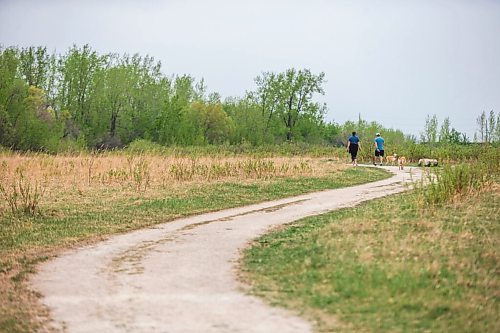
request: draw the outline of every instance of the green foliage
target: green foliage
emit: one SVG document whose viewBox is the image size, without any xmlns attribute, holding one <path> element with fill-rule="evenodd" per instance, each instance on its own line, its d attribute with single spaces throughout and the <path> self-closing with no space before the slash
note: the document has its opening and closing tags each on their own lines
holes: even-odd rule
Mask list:
<svg viewBox="0 0 500 333">
<path fill-rule="evenodd" d="M 29 86 L 34 86 L 42 89 L 46 89 L 46 83 L 48 78 L 49 64 L 50 58 L 47 52 L 47 47 L 36 47 L 30 46 L 30 47 L 21 49 L 19 53 L 19 76 L 24 79 Z"/>
<path fill-rule="evenodd" d="M 450 142 L 452 133 L 450 132 L 452 131 L 450 127 L 451 125 L 449 117 L 448 117 L 446 118 L 445 118 L 442 125 L 441 126 L 439 137 L 439 142 Z"/>
<path fill-rule="evenodd" d="M 317 75 L 311 73 L 310 69 L 297 70 L 292 68 L 278 74 L 266 72 L 256 78 L 257 90 L 249 95 L 262 111 L 262 115 L 266 118 L 266 132 L 276 120 L 284 126 L 287 141 L 290 141 L 297 133 L 296 126 L 303 118 L 321 124 L 325 111 L 326 107 L 312 101 L 314 93 L 324 94 L 323 86 L 324 78 L 324 72 Z"/>
<path fill-rule="evenodd" d="M 199 102 L 196 102 L 191 105 L 190 112 L 192 128 L 195 132 L 196 130 L 200 131 L 203 137 L 203 140 L 210 144 L 222 144 L 229 138 L 234 130 L 234 126 L 233 122 L 224 111 L 220 103 L 212 104 L 207 104 Z"/>
<path fill-rule="evenodd" d="M 140 154 L 149 153 L 160 153 L 166 151 L 166 148 L 163 146 L 145 139 L 137 139 L 139 140 L 135 140 L 128 145 L 127 150 L 134 154 L 136 153 Z"/>
<path fill-rule="evenodd" d="M 431 117 L 432 116 L 428 115 L 427 115 L 424 132 L 421 139 L 422 142 L 431 143 L 431 144 L 437 142 L 438 136 L 437 130 L 438 126 L 438 122 L 436 114 Z"/>
<path fill-rule="evenodd" d="M 413 137 L 406 137 L 401 131 L 385 128 L 376 122 L 368 123 L 360 118 L 357 122 L 348 121 L 344 124 L 324 123 L 326 107 L 313 99 L 318 94 L 324 94 L 325 73 L 314 74 L 308 69 L 291 68 L 279 73 L 265 72 L 255 78 L 256 88 L 241 98 L 227 98 L 224 102 L 217 92 L 208 93 L 204 80 L 197 81 L 189 75 L 167 76 L 161 72 L 161 64 L 152 57 L 137 55 L 99 54 L 88 45 L 71 47 L 65 54 L 48 54 L 46 47 L 0 48 L 0 144 L 20 150 L 71 151 L 83 149 L 109 149 L 120 148 L 136 140 L 144 139 L 167 146 L 210 145 L 237 145 L 268 146 L 289 141 L 343 146 L 352 131 L 357 131 L 362 141 L 361 160 L 371 159 L 371 146 L 374 133 L 381 132 L 391 153 L 396 152 L 400 155 L 417 140 Z M 438 139 L 440 144 L 464 144 L 468 142 L 467 136 L 452 128 L 448 118 L 442 125 L 439 134 L 436 116 L 428 116 L 422 142 L 435 145 Z M 492 109 L 489 114 L 483 113 L 478 120 L 481 142 L 498 142 L 500 137 L 500 122 Z"/>
<path fill-rule="evenodd" d="M 224 110 L 233 121 L 234 129 L 230 138 L 230 142 L 234 144 L 245 144 L 247 143 L 256 146 L 278 142 L 278 138 L 282 137 L 280 130 L 275 121 L 269 120 L 264 117 L 262 111 L 259 106 L 254 103 L 250 98 L 238 99 L 233 99 L 229 98 L 223 104 Z"/>
<path fill-rule="evenodd" d="M 20 53 L 16 50 L 11 48 L 3 51 L 0 55 L 0 143 L 4 145 L 15 149 L 30 150 L 43 150 L 51 152 L 57 151 L 59 138 L 62 130 L 62 126 L 56 119 L 54 110 L 47 105 L 43 90 L 34 86 L 28 86 L 25 82 L 17 77 L 16 71 L 23 58 L 18 58 Z M 41 85 L 41 77 L 36 77 L 32 79 Z M 22 51 L 21 55 L 25 56 Z"/>
<path fill-rule="evenodd" d="M 495 114 L 494 110 L 490 110 L 489 114 L 484 111 L 477 117 L 476 121 L 477 123 L 479 136 L 477 137 L 477 141 L 483 143 L 496 143 L 500 142 L 500 125 L 498 122 L 500 119 L 500 114 L 496 115 Z"/>
<path fill-rule="evenodd" d="M 28 94 L 23 102 L 23 111 L 17 120 L 16 130 L 18 133 L 20 148 L 24 150 L 42 150 L 50 152 L 55 152 L 58 148 L 58 141 L 62 134 L 62 128 L 55 118 L 53 110 L 46 107 L 45 99 L 42 90 L 31 85 L 28 89 Z"/>
</svg>

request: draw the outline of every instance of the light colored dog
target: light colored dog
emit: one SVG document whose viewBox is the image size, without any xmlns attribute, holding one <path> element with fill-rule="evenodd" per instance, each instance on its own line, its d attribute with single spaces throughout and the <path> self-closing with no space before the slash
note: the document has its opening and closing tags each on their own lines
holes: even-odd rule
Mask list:
<svg viewBox="0 0 500 333">
<path fill-rule="evenodd" d="M 429 167 L 432 166 L 436 166 L 438 165 L 438 161 L 435 159 L 429 159 L 423 158 L 425 159 L 419 159 L 418 164 L 420 166 L 425 166 Z"/>
<path fill-rule="evenodd" d="M 390 155 L 385 158 L 386 159 L 386 163 L 388 164 L 395 165 L 398 159 L 398 158 L 397 154 L 393 154 L 395 155 Z"/>
<path fill-rule="evenodd" d="M 407 162 L 406 157 L 402 156 L 398 158 L 398 160 L 399 170 L 403 170 L 404 168 L 404 166 Z"/>
</svg>

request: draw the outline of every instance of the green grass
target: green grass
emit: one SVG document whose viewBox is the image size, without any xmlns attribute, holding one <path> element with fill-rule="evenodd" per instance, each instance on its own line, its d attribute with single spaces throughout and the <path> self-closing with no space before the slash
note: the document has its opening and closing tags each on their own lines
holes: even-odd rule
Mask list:
<svg viewBox="0 0 500 333">
<path fill-rule="evenodd" d="M 103 193 L 94 193 L 88 198 L 69 198 L 41 207 L 40 214 L 33 216 L 24 214 L 18 215 L 9 214 L 0 217 L 0 332 L 30 332 L 38 329 L 40 324 L 37 318 L 44 310 L 37 308 L 37 295 L 29 291 L 25 284 L 27 275 L 33 272 L 36 264 L 48 258 L 60 249 L 88 242 L 94 242 L 108 235 L 133 230 L 168 221 L 179 217 L 207 212 L 296 195 L 313 191 L 334 188 L 344 187 L 390 177 L 390 173 L 380 169 L 360 167 L 334 173 L 322 178 L 307 177 L 281 178 L 270 180 L 257 180 L 245 183 L 216 182 L 184 186 L 153 197 L 145 197 L 134 191 L 130 196 L 124 195 L 119 188 L 109 188 Z"/>
<path fill-rule="evenodd" d="M 489 191 L 454 204 L 448 204 L 423 212 L 416 205 L 417 193 L 394 196 L 363 204 L 354 209 L 347 209 L 316 217 L 304 219 L 259 239 L 246 253 L 242 262 L 243 278 L 252 282 L 253 292 L 268 299 L 271 303 L 299 310 L 317 322 L 317 331 L 324 332 L 499 332 L 499 264 L 500 230 L 498 221 L 500 189 L 494 184 Z"/>
</svg>

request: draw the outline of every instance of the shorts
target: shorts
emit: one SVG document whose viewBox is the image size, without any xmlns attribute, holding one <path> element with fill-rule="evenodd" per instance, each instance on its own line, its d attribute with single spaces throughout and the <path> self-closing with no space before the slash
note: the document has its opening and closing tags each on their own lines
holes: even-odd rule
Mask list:
<svg viewBox="0 0 500 333">
<path fill-rule="evenodd" d="M 382 156 L 383 158 L 384 154 L 384 150 L 375 150 L 375 156 L 377 157 Z"/>
</svg>

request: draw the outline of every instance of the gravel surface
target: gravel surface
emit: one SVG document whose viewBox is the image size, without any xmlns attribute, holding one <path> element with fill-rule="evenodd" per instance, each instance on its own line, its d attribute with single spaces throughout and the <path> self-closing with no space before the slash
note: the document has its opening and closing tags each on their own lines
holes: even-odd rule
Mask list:
<svg viewBox="0 0 500 333">
<path fill-rule="evenodd" d="M 420 177 L 420 169 L 408 168 L 401 172 L 395 167 L 383 167 L 395 173 L 392 178 L 363 185 L 340 189 L 323 191 L 295 197 L 181 219 L 155 226 L 151 228 L 112 237 L 98 244 L 69 251 L 39 266 L 38 273 L 31 278 L 32 288 L 42 294 L 41 302 L 49 307 L 55 328 L 68 332 L 170 332 L 174 333 L 195 332 L 255 332 L 304 333 L 312 331 L 312 324 L 294 314 L 278 308 L 273 308 L 258 298 L 245 293 L 245 289 L 237 279 L 237 264 L 241 251 L 248 243 L 274 226 L 291 222 L 301 218 L 355 205 L 364 201 L 403 191 L 410 180 Z"/>
</svg>

